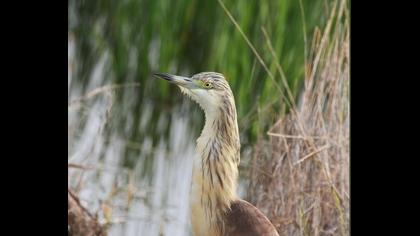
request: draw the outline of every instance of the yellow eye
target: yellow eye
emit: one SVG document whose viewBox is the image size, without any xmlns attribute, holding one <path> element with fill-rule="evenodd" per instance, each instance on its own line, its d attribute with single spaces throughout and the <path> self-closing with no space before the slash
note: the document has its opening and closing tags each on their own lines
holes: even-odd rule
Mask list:
<svg viewBox="0 0 420 236">
<path fill-rule="evenodd" d="M 211 84 L 207 82 L 203 85 L 207 88 L 210 88 Z"/>
</svg>

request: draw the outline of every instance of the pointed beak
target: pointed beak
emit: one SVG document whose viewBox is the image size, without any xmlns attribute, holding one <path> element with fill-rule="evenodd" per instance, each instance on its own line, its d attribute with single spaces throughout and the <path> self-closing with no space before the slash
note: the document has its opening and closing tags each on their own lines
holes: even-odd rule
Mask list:
<svg viewBox="0 0 420 236">
<path fill-rule="evenodd" d="M 169 81 L 169 82 L 186 88 L 191 89 L 196 87 L 196 85 L 191 78 L 181 76 L 173 75 L 165 73 L 155 73 L 152 75 L 156 78 L 163 79 Z"/>
</svg>

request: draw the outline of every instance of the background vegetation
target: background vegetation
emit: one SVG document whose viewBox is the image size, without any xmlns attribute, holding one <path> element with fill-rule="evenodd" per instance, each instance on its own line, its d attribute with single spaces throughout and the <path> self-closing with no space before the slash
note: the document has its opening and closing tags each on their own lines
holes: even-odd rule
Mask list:
<svg viewBox="0 0 420 236">
<path fill-rule="evenodd" d="M 348 234 L 348 141 L 348 84 L 349 2 L 345 0 L 248 1 L 148 0 L 99 1 L 70 0 L 68 5 L 69 17 L 69 162 L 94 167 L 94 170 L 69 169 L 69 184 L 85 198 L 87 207 L 99 213 L 105 224 L 110 225 L 110 233 L 117 235 L 154 234 L 139 228 L 129 230 L 115 231 L 115 207 L 127 211 L 141 211 L 132 198 L 152 206 L 156 192 L 141 194 L 139 188 L 154 186 L 159 178 L 159 161 L 171 172 L 174 160 L 169 153 L 178 147 L 186 156 L 203 125 L 203 117 L 198 107 L 182 97 L 176 87 L 152 79 L 151 74 L 156 71 L 184 75 L 190 75 L 203 71 L 217 71 L 226 75 L 235 95 L 242 148 L 241 176 L 242 196 L 261 206 L 285 235 L 337 235 Z M 282 166 L 283 162 L 295 163 L 309 154 L 311 159 L 298 168 Z M 159 234 L 177 235 L 173 229 L 158 229 Z M 279 134 L 305 138 L 302 143 Z M 329 137 L 322 142 L 309 139 L 314 136 Z M 322 154 L 321 162 L 316 162 L 313 152 Z M 173 227 L 185 228 L 188 223 L 182 222 Z M 178 136 L 185 137 L 182 143 L 174 143 Z M 165 150 L 164 159 L 157 158 L 161 150 Z M 335 189 L 332 193 L 319 186 L 325 186 Z M 261 172 L 277 177 L 269 179 Z M 166 202 L 166 196 L 155 202 Z M 188 230 L 177 233 L 183 236 Z M 294 151 L 284 151 L 292 146 Z M 180 185 L 188 187 L 189 181 Z M 291 176 L 298 180 L 291 183 Z M 162 194 L 172 194 L 170 190 Z M 307 209 L 323 209 L 314 211 Z"/>
</svg>

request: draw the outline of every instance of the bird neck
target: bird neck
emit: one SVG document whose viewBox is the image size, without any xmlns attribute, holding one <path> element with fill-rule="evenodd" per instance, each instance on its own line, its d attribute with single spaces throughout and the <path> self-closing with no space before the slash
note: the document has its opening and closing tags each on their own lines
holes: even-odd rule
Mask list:
<svg viewBox="0 0 420 236">
<path fill-rule="evenodd" d="M 225 104 L 222 108 L 210 111 L 205 110 L 206 121 L 201 135 L 198 139 L 196 148 L 198 155 L 194 162 L 192 195 L 192 207 L 193 227 L 202 227 L 196 225 L 205 224 L 219 231 L 222 227 L 222 219 L 223 215 L 230 206 L 231 202 L 236 199 L 236 191 L 240 150 L 240 144 L 235 105 L 233 99 L 228 99 L 221 101 Z"/>
</svg>

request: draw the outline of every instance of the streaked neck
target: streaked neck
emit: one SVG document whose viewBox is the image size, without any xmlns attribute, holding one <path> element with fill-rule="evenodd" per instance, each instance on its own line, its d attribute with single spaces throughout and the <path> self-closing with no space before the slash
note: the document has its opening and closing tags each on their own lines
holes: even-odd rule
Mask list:
<svg viewBox="0 0 420 236">
<path fill-rule="evenodd" d="M 193 204 L 193 217 L 197 217 L 201 214 L 206 224 L 218 230 L 223 229 L 222 220 L 222 214 L 229 208 L 232 201 L 236 199 L 236 191 L 238 171 L 240 144 L 236 115 L 236 111 L 233 99 L 223 101 L 225 105 L 220 109 L 209 111 L 205 111 L 206 121 L 200 137 L 198 138 L 196 150 L 198 155 L 194 162 L 193 185 L 192 197 L 196 200 Z M 194 208 L 196 213 L 194 216 Z"/>
</svg>

